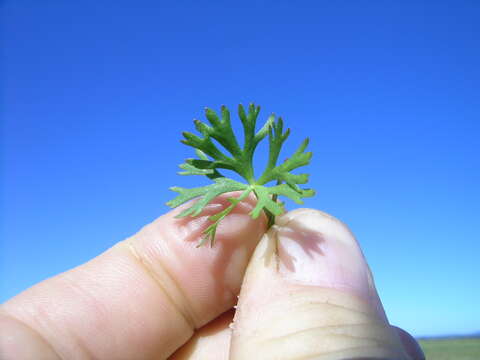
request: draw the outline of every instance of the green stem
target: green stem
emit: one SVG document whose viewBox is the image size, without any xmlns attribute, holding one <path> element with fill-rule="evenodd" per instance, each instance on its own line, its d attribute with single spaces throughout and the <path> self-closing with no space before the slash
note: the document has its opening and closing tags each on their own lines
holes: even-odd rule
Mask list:
<svg viewBox="0 0 480 360">
<path fill-rule="evenodd" d="M 275 215 L 270 212 L 269 210 L 265 209 L 264 210 L 264 211 L 267 217 L 267 230 L 271 228 L 270 227 L 274 225 L 275 221 Z"/>
<path fill-rule="evenodd" d="M 275 222 L 275 215 L 274 215 L 269 211 L 266 208 L 265 211 L 267 213 L 268 223 L 268 230 Z M 279 195 L 276 194 L 272 195 L 272 201 L 277 202 L 278 196 Z M 280 179 L 279 181 L 278 179 L 276 185 L 280 185 L 281 183 Z"/>
</svg>

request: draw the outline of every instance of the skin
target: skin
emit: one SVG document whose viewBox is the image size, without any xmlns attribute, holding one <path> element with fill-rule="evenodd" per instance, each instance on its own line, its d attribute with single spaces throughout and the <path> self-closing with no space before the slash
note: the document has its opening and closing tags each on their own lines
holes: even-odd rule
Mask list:
<svg viewBox="0 0 480 360">
<path fill-rule="evenodd" d="M 227 204 L 229 193 L 218 198 L 198 218 L 174 219 L 182 207 L 166 214 L 145 227 L 132 237 L 121 242 L 87 263 L 37 284 L 3 304 L 0 310 L 0 358 L 5 360 L 112 359 L 234 360 L 253 359 L 425 359 L 418 345 L 408 333 L 389 325 L 373 283 L 370 271 L 356 240 L 346 226 L 329 215 L 310 209 L 298 209 L 277 219 L 277 223 L 264 236 L 266 221 L 263 217 L 253 221 L 248 215 L 254 204 L 253 197 L 242 203 L 219 226 L 215 247 L 195 248 L 201 234 L 208 225 L 208 216 Z"/>
</svg>

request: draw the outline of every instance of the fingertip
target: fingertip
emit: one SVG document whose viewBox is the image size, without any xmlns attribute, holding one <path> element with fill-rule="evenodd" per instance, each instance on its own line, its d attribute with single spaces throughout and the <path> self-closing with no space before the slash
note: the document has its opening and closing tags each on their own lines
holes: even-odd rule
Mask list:
<svg viewBox="0 0 480 360">
<path fill-rule="evenodd" d="M 347 225 L 333 216 L 318 210 L 302 208 L 292 211 L 279 221 L 279 225 L 277 229 L 279 266 L 279 271 L 289 282 L 306 285 L 326 287 L 349 292 L 364 299 L 377 309 L 379 315 L 386 319 L 384 311 L 377 293 L 371 272 L 359 245 L 355 237 Z"/>
<path fill-rule="evenodd" d="M 346 225 L 337 219 L 321 211 L 309 209 L 298 209 L 278 218 L 276 224 L 263 236 L 250 261 L 244 281 L 235 318 L 231 347 L 231 359 L 249 359 L 255 357 L 265 359 L 286 359 L 323 357 L 328 358 L 332 354 L 339 358 L 388 358 L 405 359 L 406 355 L 396 333 L 388 323 L 374 286 L 370 271 L 356 239 Z"/>
<path fill-rule="evenodd" d="M 291 221 L 297 218 L 304 216 L 310 216 L 323 217 L 334 221 L 341 222 L 340 220 L 333 216 L 323 211 L 317 209 L 307 208 L 298 208 L 287 212 L 276 218 L 276 224 L 280 226 L 285 226 Z"/>
<path fill-rule="evenodd" d="M 160 277 L 172 279 L 172 286 L 167 286 L 168 292 L 174 300 L 178 299 L 180 304 L 184 298 L 188 301 L 181 306 L 189 309 L 197 328 L 205 324 L 234 305 L 238 295 L 248 261 L 265 229 L 265 218 L 252 219 L 248 214 L 254 205 L 254 198 L 248 198 L 238 204 L 230 214 L 221 221 L 216 233 L 215 243 L 212 247 L 208 245 L 197 247 L 203 236 L 203 232 L 211 223 L 208 218 L 231 204 L 227 199 L 240 193 L 226 193 L 216 198 L 204 208 L 200 216 L 194 217 L 175 218 L 176 214 L 184 209 L 176 209 L 164 215 L 146 227 L 128 242 L 153 274 L 160 274 Z"/>
</svg>

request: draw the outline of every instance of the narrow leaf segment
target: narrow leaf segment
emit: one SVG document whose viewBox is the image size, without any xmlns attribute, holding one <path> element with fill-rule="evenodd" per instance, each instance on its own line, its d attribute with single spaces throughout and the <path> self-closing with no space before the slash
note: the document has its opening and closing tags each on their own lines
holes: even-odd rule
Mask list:
<svg viewBox="0 0 480 360">
<path fill-rule="evenodd" d="M 304 152 L 308 144 L 308 139 L 304 140 L 295 153 L 281 164 L 277 165 L 278 158 L 283 144 L 290 134 L 290 130 L 283 131 L 283 121 L 281 117 L 276 120 L 275 115 L 271 115 L 263 126 L 256 133 L 256 124 L 260 107 L 250 103 L 247 112 L 240 103 L 238 110 L 238 114 L 243 126 L 244 134 L 244 145 L 240 145 L 231 126 L 230 113 L 226 107 L 222 105 L 220 118 L 213 110 L 207 108 L 205 112 L 210 125 L 198 120 L 194 120 L 195 127 L 202 136 L 198 136 L 189 132 L 184 132 L 182 143 L 194 148 L 198 158 L 187 159 L 184 163 L 179 166 L 182 170 L 179 175 L 205 175 L 214 182 L 209 185 L 189 189 L 178 187 L 169 188 L 179 195 L 166 204 L 173 208 L 197 197 L 200 198 L 186 209 L 181 212 L 177 217 L 198 216 L 204 208 L 208 204 L 216 197 L 224 193 L 238 191 L 240 196 L 229 198 L 230 205 L 208 218 L 212 223 L 204 232 L 204 236 L 199 246 L 207 242 L 213 246 L 218 225 L 235 207 L 251 193 L 255 195 L 257 199 L 256 207 L 250 212 L 251 218 L 257 218 L 263 211 L 268 219 L 268 226 L 272 225 L 276 216 L 282 214 L 284 210 L 283 203 L 278 201 L 278 196 L 284 196 L 299 204 L 303 203 L 303 198 L 312 196 L 316 193 L 311 189 L 301 189 L 299 185 L 308 183 L 308 174 L 294 174 L 290 171 L 309 164 L 312 152 Z M 257 145 L 268 135 L 269 141 L 269 154 L 267 166 L 258 179 L 254 178 L 253 156 Z M 242 183 L 228 178 L 221 174 L 221 169 L 232 170 L 239 174 L 247 183 Z M 225 154 L 216 144 L 213 140 L 222 145 L 229 153 Z M 274 185 L 268 186 L 272 181 L 276 181 Z"/>
</svg>

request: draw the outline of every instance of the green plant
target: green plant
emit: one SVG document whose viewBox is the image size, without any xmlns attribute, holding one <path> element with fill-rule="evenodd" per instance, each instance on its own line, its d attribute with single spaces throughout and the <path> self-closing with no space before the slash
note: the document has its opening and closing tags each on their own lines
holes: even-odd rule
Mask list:
<svg viewBox="0 0 480 360">
<path fill-rule="evenodd" d="M 171 190 L 180 194 L 166 204 L 174 208 L 196 197 L 201 197 L 189 207 L 181 212 L 177 217 L 198 216 L 207 204 L 211 202 L 214 198 L 226 192 L 241 191 L 238 197 L 229 198 L 230 205 L 217 213 L 208 218 L 213 223 L 205 229 L 203 238 L 199 246 L 208 241 L 213 246 L 218 225 L 234 208 L 253 191 L 257 199 L 256 205 L 250 213 L 251 218 L 257 218 L 263 210 L 268 219 L 268 228 L 274 223 L 275 216 L 279 215 L 284 211 L 283 204 L 277 200 L 278 196 L 285 196 L 299 204 L 303 203 L 302 198 L 314 196 L 314 189 L 301 189 L 298 185 L 308 183 L 308 174 L 292 174 L 292 170 L 309 164 L 312 153 L 304 151 L 308 144 L 308 138 L 304 140 L 294 154 L 278 166 L 277 162 L 281 148 L 290 133 L 290 128 L 283 132 L 283 121 L 281 117 L 276 120 L 273 113 L 259 131 L 255 132 L 257 118 L 261 107 L 250 104 L 247 113 L 241 103 L 238 108 L 238 115 L 243 125 L 244 135 L 244 146 L 240 146 L 231 126 L 230 111 L 223 105 L 221 109 L 221 119 L 212 109 L 206 108 L 206 117 L 212 126 L 194 119 L 195 128 L 204 136 L 200 137 L 190 132 L 183 132 L 184 138 L 181 142 L 194 148 L 199 159 L 187 159 L 180 167 L 183 171 L 179 172 L 180 175 L 204 175 L 211 179 L 213 183 L 202 187 L 190 188 L 172 187 Z M 269 156 L 266 168 L 258 179 L 254 178 L 253 157 L 257 144 L 268 135 L 269 141 Z M 235 171 L 247 182 L 244 183 L 225 177 L 218 170 L 225 169 Z M 222 145 L 231 154 L 224 154 L 212 140 Z M 266 185 L 272 182 L 276 183 L 271 186 Z"/>
</svg>

